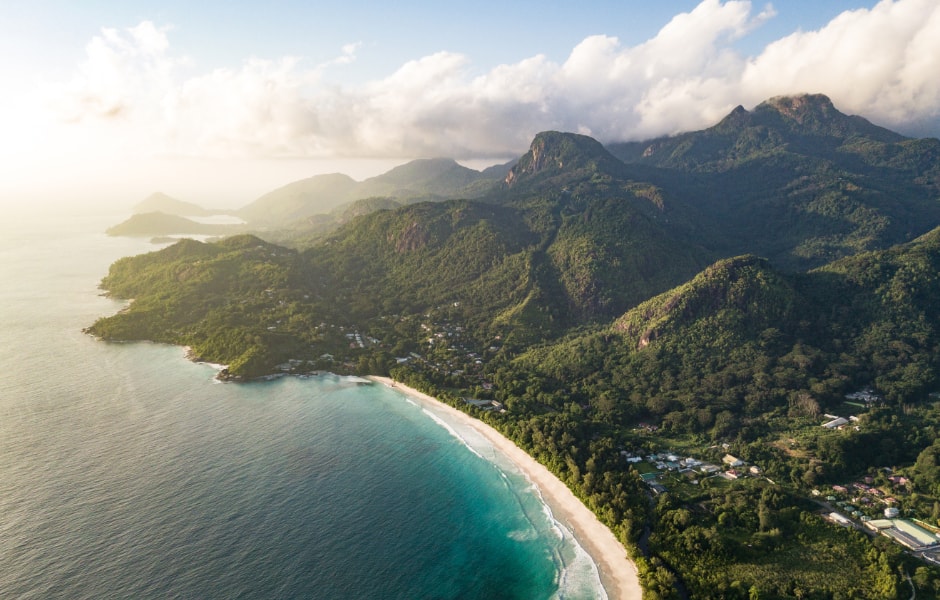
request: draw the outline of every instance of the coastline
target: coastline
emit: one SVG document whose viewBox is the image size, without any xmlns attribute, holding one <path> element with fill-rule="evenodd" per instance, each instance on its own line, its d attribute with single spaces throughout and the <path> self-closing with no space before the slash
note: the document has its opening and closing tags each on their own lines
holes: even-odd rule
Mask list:
<svg viewBox="0 0 940 600">
<path fill-rule="evenodd" d="M 573 533 L 575 537 L 597 566 L 602 584 L 610 600 L 640 600 L 643 596 L 635 564 L 628 559 L 626 550 L 609 529 L 572 493 L 570 489 L 542 465 L 492 427 L 426 394 L 386 377 L 370 376 L 369 379 L 399 390 L 409 397 L 426 406 L 445 413 L 455 420 L 479 433 L 499 452 L 511 460 L 540 491 L 544 500 L 552 510 L 554 517 Z"/>
</svg>

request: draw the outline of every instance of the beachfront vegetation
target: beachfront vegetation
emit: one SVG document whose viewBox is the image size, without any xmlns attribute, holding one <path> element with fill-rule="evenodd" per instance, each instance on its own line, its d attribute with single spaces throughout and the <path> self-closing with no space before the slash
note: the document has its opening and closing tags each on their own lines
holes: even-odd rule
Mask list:
<svg viewBox="0 0 940 600">
<path fill-rule="evenodd" d="M 88 331 L 107 340 L 147 339 L 186 345 L 201 359 L 227 365 L 224 376 L 235 379 L 322 370 L 391 376 L 485 419 L 555 473 L 625 542 L 638 566 L 649 598 L 897 598 L 916 587 L 918 598 L 936 598 L 940 573 L 882 538 L 869 539 L 857 520 L 881 511 L 887 494 L 903 515 L 940 526 L 940 407 L 932 394 L 940 390 L 940 224 L 940 142 L 907 139 L 836 111 L 823 97 L 772 100 L 751 113 L 740 109 L 709 131 L 613 149 L 623 162 L 590 137 L 552 132 L 540 134 L 500 186 L 474 188 L 478 199 L 406 204 L 374 203 L 330 233 L 298 227 L 288 236 L 297 247 L 289 249 L 246 234 L 211 244 L 184 241 L 154 253 L 115 262 L 101 286 L 117 297 L 135 299 L 125 311 L 92 324 Z M 674 452 L 718 465 L 731 453 L 759 470 L 746 476 L 662 469 L 645 457 Z M 826 521 L 834 492 L 842 503 L 867 497 L 852 529 Z M 882 496 L 835 492 L 868 478 Z M 493 400 L 487 410 L 465 403 L 464 398 Z M 844 416 L 841 428 L 821 426 Z"/>
</svg>

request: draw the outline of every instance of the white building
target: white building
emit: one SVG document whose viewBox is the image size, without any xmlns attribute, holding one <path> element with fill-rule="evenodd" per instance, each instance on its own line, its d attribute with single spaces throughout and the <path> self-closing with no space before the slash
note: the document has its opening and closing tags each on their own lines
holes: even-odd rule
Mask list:
<svg viewBox="0 0 940 600">
<path fill-rule="evenodd" d="M 831 429 L 835 429 L 842 426 L 847 424 L 848 420 L 842 417 L 838 417 L 822 425 L 824 428 Z"/>
</svg>

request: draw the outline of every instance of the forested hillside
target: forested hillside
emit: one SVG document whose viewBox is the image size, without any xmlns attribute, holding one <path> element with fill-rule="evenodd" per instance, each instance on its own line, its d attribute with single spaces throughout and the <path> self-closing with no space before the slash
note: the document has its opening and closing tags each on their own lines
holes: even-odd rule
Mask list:
<svg viewBox="0 0 940 600">
<path fill-rule="evenodd" d="M 338 209 L 343 210 L 356 201 L 372 198 L 394 199 L 403 204 L 458 198 L 475 198 L 486 194 L 503 178 L 508 167 L 493 167 L 482 172 L 462 166 L 452 159 L 419 159 L 395 168 L 384 174 L 358 182 L 343 174 L 319 175 L 289 184 L 266 194 L 236 212 L 254 227 L 272 231 L 286 227 L 303 228 L 301 220 L 326 215 Z"/>
</svg>

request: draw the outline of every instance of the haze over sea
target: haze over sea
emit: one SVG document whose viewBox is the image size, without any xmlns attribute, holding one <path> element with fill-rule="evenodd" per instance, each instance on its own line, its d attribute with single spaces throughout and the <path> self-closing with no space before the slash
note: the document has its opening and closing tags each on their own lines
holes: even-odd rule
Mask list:
<svg viewBox="0 0 940 600">
<path fill-rule="evenodd" d="M 157 249 L 146 241 L 108 237 L 101 232 L 127 215 L 71 215 L 50 211 L 5 220 L 0 227 L 0 486 L 0 598 L 165 598 L 480 599 L 603 598 L 595 568 L 567 531 L 557 525 L 531 485 L 484 440 L 430 415 L 394 390 L 329 376 L 238 385 L 215 383 L 213 367 L 187 361 L 181 348 L 152 344 L 105 344 L 82 334 L 81 328 L 121 308 L 121 303 L 101 297 L 96 285 L 116 258 Z"/>
</svg>

